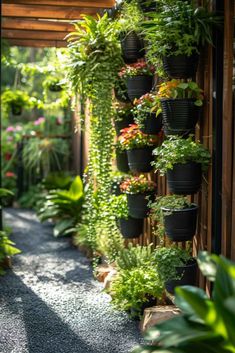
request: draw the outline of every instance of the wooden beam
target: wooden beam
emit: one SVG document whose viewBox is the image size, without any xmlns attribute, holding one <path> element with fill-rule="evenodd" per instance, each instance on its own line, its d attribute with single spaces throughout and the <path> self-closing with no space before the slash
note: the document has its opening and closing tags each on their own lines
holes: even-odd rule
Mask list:
<svg viewBox="0 0 235 353">
<path fill-rule="evenodd" d="M 4 30 L 3 28 L 2 33 L 2 38 L 9 39 L 26 39 L 45 40 L 58 40 L 62 41 L 68 33 L 69 32 L 53 32 L 47 31 L 49 32 L 43 31 L 37 31 L 17 30 Z"/>
<path fill-rule="evenodd" d="M 74 26 L 72 24 L 64 22 L 44 20 L 37 20 L 39 19 L 34 20 L 17 18 L 14 19 L 10 18 L 2 17 L 2 29 L 23 30 L 28 30 L 49 31 L 70 32 L 74 30 Z"/>
<path fill-rule="evenodd" d="M 11 46 L 33 47 L 37 47 L 41 48 L 48 47 L 58 47 L 56 48 L 62 47 L 66 47 L 66 43 L 65 41 L 41 40 L 20 39 L 9 39 L 8 42 Z"/>
<path fill-rule="evenodd" d="M 89 8 L 112 8 L 115 4 L 115 0 L 104 0 L 98 1 L 94 0 L 89 1 L 83 0 L 78 1 L 76 0 L 65 0 L 67 1 L 61 0 L 36 0 L 38 1 L 32 0 L 2 0 L 3 5 L 4 4 L 16 4 L 31 5 L 35 5 L 35 2 L 39 5 L 62 6 L 70 7 Z"/>
<path fill-rule="evenodd" d="M 66 19 L 75 20 L 81 18 L 81 14 L 95 15 L 96 13 L 95 9 L 90 8 L 86 8 L 68 7 L 53 6 L 39 5 L 26 5 L 6 4 L 2 4 L 2 16 L 9 17 L 39 18 L 54 19 Z"/>
</svg>

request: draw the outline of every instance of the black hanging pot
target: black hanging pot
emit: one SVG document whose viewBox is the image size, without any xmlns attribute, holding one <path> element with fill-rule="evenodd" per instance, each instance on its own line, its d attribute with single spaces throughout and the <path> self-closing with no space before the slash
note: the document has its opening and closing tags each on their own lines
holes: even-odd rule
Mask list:
<svg viewBox="0 0 235 353">
<path fill-rule="evenodd" d="M 148 117 L 146 119 L 139 128 L 143 133 L 152 135 L 157 134 L 161 131 L 162 127 L 162 114 L 159 114 L 157 118 L 155 113 L 149 113 Z"/>
<path fill-rule="evenodd" d="M 152 196 L 153 198 L 153 192 L 152 194 L 148 193 L 140 193 L 136 194 L 127 194 L 127 198 L 128 204 L 129 214 L 131 217 L 139 219 L 140 218 L 144 218 L 148 216 L 149 210 L 148 204 L 149 202 L 149 195 L 151 199 Z"/>
<path fill-rule="evenodd" d="M 172 241 L 177 242 L 187 241 L 192 239 L 195 234 L 196 230 L 197 220 L 197 215 L 198 207 L 196 204 L 192 204 L 190 208 L 178 209 L 175 210 L 164 207 L 161 208 L 163 212 L 164 222 L 165 233 Z"/>
<path fill-rule="evenodd" d="M 195 99 L 161 99 L 161 103 L 163 119 L 163 127 L 165 135 L 185 135 L 194 132 L 195 126 L 198 120 L 200 115 L 201 107 L 195 106 Z"/>
<path fill-rule="evenodd" d="M 122 218 L 118 219 L 118 223 L 121 233 L 124 238 L 138 238 L 143 232 L 143 224 L 144 220 L 142 219 L 137 219 L 130 217 L 129 217 L 126 219 Z"/>
<path fill-rule="evenodd" d="M 131 101 L 134 101 L 134 99 L 138 99 L 145 94 L 151 91 L 153 84 L 153 76 L 145 75 L 139 75 L 137 76 L 129 77 L 126 79 L 127 89 L 128 96 Z"/>
<path fill-rule="evenodd" d="M 13 104 L 11 106 L 11 111 L 13 115 L 21 115 L 22 113 L 22 107 L 21 105 Z"/>
<path fill-rule="evenodd" d="M 172 170 L 167 170 L 167 181 L 170 191 L 175 194 L 184 195 L 190 195 L 198 192 L 201 186 L 202 176 L 201 164 L 193 162 L 182 164 L 175 164 Z"/>
<path fill-rule="evenodd" d="M 163 57 L 163 66 L 164 70 L 170 78 L 178 78 L 176 79 L 185 78 L 194 78 L 196 74 L 198 65 L 199 58 L 199 54 L 194 54 L 190 56 L 182 55 L 173 55 L 165 57 Z"/>
<path fill-rule="evenodd" d="M 153 168 L 151 164 L 151 163 L 154 159 L 154 156 L 152 155 L 153 147 L 146 147 L 144 148 L 143 148 L 127 150 L 127 154 L 128 162 L 129 167 L 132 172 L 142 172 L 146 173 L 151 171 Z"/>
<path fill-rule="evenodd" d="M 127 155 L 126 151 L 120 151 L 116 150 L 116 160 L 117 168 L 120 172 L 127 173 L 129 170 Z"/>
<path fill-rule="evenodd" d="M 125 63 L 134 63 L 145 55 L 144 46 L 143 40 L 138 36 L 136 32 L 132 31 L 127 34 L 122 36 L 121 43 L 122 52 L 123 58 Z"/>
<path fill-rule="evenodd" d="M 56 83 L 53 83 L 49 85 L 49 90 L 52 92 L 61 92 L 63 89 L 64 88 L 60 85 Z"/>
<path fill-rule="evenodd" d="M 182 286 L 187 285 L 196 286 L 197 278 L 197 270 L 198 268 L 196 260 L 192 258 L 188 263 L 183 266 L 176 267 L 176 270 L 177 276 L 181 277 L 181 279 L 174 280 L 170 280 L 166 282 L 165 283 L 165 287 L 166 289 L 169 293 L 174 294 L 174 291 L 177 286 Z"/>
<path fill-rule="evenodd" d="M 114 121 L 115 129 L 117 135 L 118 137 L 121 133 L 121 130 L 127 127 L 134 122 L 133 115 L 129 114 L 131 115 L 125 116 L 124 116 L 122 120 L 118 120 Z"/>
</svg>

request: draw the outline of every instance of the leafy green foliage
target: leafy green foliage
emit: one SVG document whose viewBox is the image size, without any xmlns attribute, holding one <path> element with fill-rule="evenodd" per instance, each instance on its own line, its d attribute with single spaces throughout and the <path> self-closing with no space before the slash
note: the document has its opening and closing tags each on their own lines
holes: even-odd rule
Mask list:
<svg viewBox="0 0 235 353">
<path fill-rule="evenodd" d="M 118 196 L 112 196 L 110 206 L 113 212 L 113 215 L 118 218 L 122 218 L 127 219 L 129 215 L 129 211 L 128 207 L 127 196 L 125 195 L 120 195 Z"/>
<path fill-rule="evenodd" d="M 138 5 L 138 1 L 132 0 L 134 1 L 126 2 L 126 1 L 122 4 L 122 8 L 121 9 L 120 14 L 117 20 L 117 24 L 122 35 L 124 33 L 130 33 L 128 32 L 134 31 L 137 33 L 141 31 L 141 23 L 143 22 L 144 18 L 143 14 L 140 9 Z"/>
<path fill-rule="evenodd" d="M 135 123 L 140 127 L 144 127 L 144 123 L 151 113 L 152 114 L 156 114 L 156 120 L 161 111 L 161 109 L 159 97 L 155 94 L 151 93 L 147 93 L 138 99 L 135 99 L 133 103 L 134 105 L 133 111 Z"/>
<path fill-rule="evenodd" d="M 38 185 L 31 185 L 28 190 L 24 192 L 22 196 L 18 199 L 18 203 L 19 203 L 21 207 L 26 208 L 33 209 L 35 208 L 36 209 L 38 202 L 39 202 L 43 199 L 44 195 L 44 191 L 42 185 L 40 184 L 36 184 Z"/>
<path fill-rule="evenodd" d="M 130 104 L 124 106 L 120 105 L 117 102 L 113 107 L 113 117 L 114 121 L 122 121 L 129 117 L 132 113 L 132 105 L 128 105 Z"/>
<path fill-rule="evenodd" d="M 12 256 L 17 254 L 21 252 L 21 251 L 14 246 L 16 244 L 10 240 L 9 237 L 8 233 L 5 231 L 0 231 L 0 275 L 4 274 L 4 270 L 1 263 L 2 263 L 4 259 L 8 256 Z"/>
<path fill-rule="evenodd" d="M 235 313 L 234 309 L 235 293 L 235 264 L 222 256 L 211 255 L 212 264 L 216 263 L 217 267 L 214 286 L 213 287 L 212 298 L 209 298 L 203 290 L 195 287 L 188 286 L 178 287 L 176 290 L 176 296 L 175 303 L 182 310 L 182 315 L 163 322 L 150 329 L 146 334 L 145 338 L 152 345 L 147 345 L 134 349 L 133 353 L 142 353 L 155 352 L 164 353 L 168 352 L 185 353 L 196 353 L 200 352 L 213 353 L 235 353 L 235 339 L 234 335 L 235 327 Z M 205 254 L 201 258 L 201 263 L 204 256 L 208 265 L 208 258 Z"/>
<path fill-rule="evenodd" d="M 9 112 L 11 108 L 15 107 L 28 109 L 33 108 L 36 104 L 37 103 L 35 99 L 34 98 L 29 96 L 26 92 L 18 90 L 13 90 L 7 89 L 2 93 L 1 98 L 1 100 L 3 108 L 6 112 Z"/>
<path fill-rule="evenodd" d="M 154 257 L 153 247 L 152 244 L 151 244 L 147 246 L 142 246 L 138 245 L 134 247 L 132 243 L 129 243 L 127 247 L 127 248 L 121 250 L 116 260 L 116 262 L 118 269 L 123 270 L 130 270 L 134 268 L 145 267 L 152 265 Z"/>
<path fill-rule="evenodd" d="M 180 138 L 172 135 L 169 139 L 165 140 L 161 146 L 156 148 L 153 152 L 157 159 L 153 163 L 155 169 L 159 171 L 162 176 L 169 170 L 174 168 L 174 164 L 184 164 L 190 162 L 195 162 L 201 164 L 203 171 L 206 171 L 211 157 L 209 152 L 203 145 L 198 142 L 194 142 L 191 136 L 186 139 Z"/>
<path fill-rule="evenodd" d="M 43 180 L 43 184 L 46 189 L 46 190 L 61 189 L 69 189 L 70 186 L 72 182 L 72 177 L 68 175 L 63 172 L 55 172 L 47 175 L 45 179 Z"/>
</svg>

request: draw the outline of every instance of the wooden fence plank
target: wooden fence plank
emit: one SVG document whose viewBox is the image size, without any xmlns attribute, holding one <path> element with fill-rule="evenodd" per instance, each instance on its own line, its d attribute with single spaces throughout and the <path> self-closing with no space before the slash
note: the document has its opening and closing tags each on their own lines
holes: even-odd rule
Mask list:
<svg viewBox="0 0 235 353">
<path fill-rule="evenodd" d="M 7 18 L 3 17 L 2 20 L 2 29 L 21 30 L 26 30 L 31 31 L 29 30 L 48 31 L 69 32 L 74 30 L 74 26 L 71 24 L 67 22 L 61 22 L 53 20 L 39 20 L 37 19 L 33 20 L 18 18 Z"/>
</svg>

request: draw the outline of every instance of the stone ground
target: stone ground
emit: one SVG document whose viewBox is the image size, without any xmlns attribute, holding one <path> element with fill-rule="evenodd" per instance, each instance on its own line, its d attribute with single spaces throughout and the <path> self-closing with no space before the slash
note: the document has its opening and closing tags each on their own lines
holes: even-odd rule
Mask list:
<svg viewBox="0 0 235 353">
<path fill-rule="evenodd" d="M 88 260 L 76 249 L 72 248 L 68 239 L 55 239 L 52 235 L 52 228 L 51 224 L 41 225 L 32 211 L 7 209 L 5 213 L 5 220 L 13 229 L 13 239 L 22 251 L 20 255 L 15 256 L 13 270 L 9 270 L 6 275 L 0 277 L 0 353 L 127 353 L 141 340 L 138 328 L 138 323 L 128 318 L 126 314 L 114 311 L 110 303 L 110 297 L 102 291 L 102 286 L 93 278 L 92 269 Z"/>
</svg>

